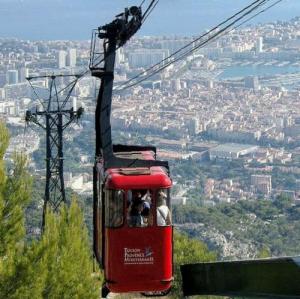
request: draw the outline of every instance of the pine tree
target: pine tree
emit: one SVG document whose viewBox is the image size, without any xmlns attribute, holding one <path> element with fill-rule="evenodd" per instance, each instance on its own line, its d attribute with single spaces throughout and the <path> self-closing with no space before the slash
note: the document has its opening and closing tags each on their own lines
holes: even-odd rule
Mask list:
<svg viewBox="0 0 300 299">
<path fill-rule="evenodd" d="M 25 222 L 24 211 L 30 199 L 31 187 L 31 179 L 26 170 L 26 162 L 27 160 L 25 156 L 21 154 L 15 154 L 14 159 L 14 167 L 11 175 L 6 177 L 6 180 L 2 195 L 2 204 L 0 226 L 0 240 L 3 245 L 0 251 L 0 255 L 11 253 L 15 250 L 22 249 L 23 243 L 23 239 L 25 235 Z"/>
<path fill-rule="evenodd" d="M 3 211 L 5 206 L 4 197 L 4 192 L 6 180 L 5 169 L 4 160 L 3 160 L 9 141 L 9 135 L 7 130 L 3 123 L 0 122 L 0 291 L 1 289 L 1 277 L 3 276 L 4 266 L 4 262 L 6 251 L 4 241 L 4 227 L 2 227 L 2 223 L 4 222 L 4 218 Z"/>
<path fill-rule="evenodd" d="M 10 298 L 15 289 L 10 280 L 15 276 L 17 260 L 23 257 L 25 229 L 24 220 L 24 210 L 30 199 L 31 179 L 26 170 L 26 157 L 21 154 L 15 154 L 13 168 L 10 175 L 6 175 L 5 168 L 4 157 L 9 141 L 9 134 L 4 124 L 0 122 L 0 294 L 0 298 Z"/>
<path fill-rule="evenodd" d="M 97 281 L 91 276 L 92 272 L 92 268 L 91 249 L 89 245 L 87 229 L 84 223 L 83 215 L 76 201 L 73 200 L 69 209 L 63 207 L 59 216 L 48 213 L 46 217 L 46 228 L 41 241 L 47 249 L 46 259 L 48 272 L 46 282 L 46 286 L 42 296 L 45 298 L 95 298 L 99 297 L 99 286 Z"/>
<path fill-rule="evenodd" d="M 14 166 L 10 175 L 6 175 L 5 166 L 3 159 L 9 142 L 9 134 L 4 125 L 0 121 L 0 299 L 18 299 L 65 298 L 98 298 L 99 288 L 99 283 L 92 275 L 91 249 L 89 243 L 87 231 L 81 210 L 75 200 L 71 204 L 70 208 L 63 207 L 60 214 L 55 215 L 49 211 L 46 216 L 46 228 L 41 238 L 30 243 L 25 243 L 25 228 L 24 211 L 30 200 L 31 188 L 31 179 L 26 170 L 26 158 L 22 155 L 15 155 Z"/>
<path fill-rule="evenodd" d="M 92 267 L 91 252 L 88 240 L 87 230 L 83 220 L 83 215 L 76 201 L 73 201 L 70 208 L 62 207 L 60 214 L 55 214 L 49 211 L 46 216 L 46 227 L 41 239 L 25 246 L 23 254 L 16 259 L 14 270 L 5 282 L 6 289 L 3 298 L 17 299 L 64 298 L 84 298 L 99 298 L 99 282 L 96 278 L 92 277 Z"/>
<path fill-rule="evenodd" d="M 9 136 L 8 132 L 6 128 L 2 122 L 0 122 L 0 255 L 1 261 L 5 255 L 7 251 L 6 243 L 4 242 L 5 236 L 5 228 L 4 224 L 5 220 L 5 197 L 4 195 L 6 187 L 6 177 L 5 170 L 4 155 L 8 146 L 9 142 Z"/>
<path fill-rule="evenodd" d="M 0 298 L 19 299 L 38 299 L 43 298 L 43 292 L 45 288 L 47 269 L 45 260 L 45 256 L 46 248 L 42 247 L 40 242 L 36 241 L 28 246 L 25 246 L 23 253 L 15 258 L 13 270 L 4 282 L 5 289 L 3 289 L 2 298 L 0 295 Z"/>
</svg>

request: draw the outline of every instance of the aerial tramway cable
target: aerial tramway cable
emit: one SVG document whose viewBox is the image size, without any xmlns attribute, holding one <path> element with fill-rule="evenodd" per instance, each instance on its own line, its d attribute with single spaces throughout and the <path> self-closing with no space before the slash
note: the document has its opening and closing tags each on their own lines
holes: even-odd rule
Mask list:
<svg viewBox="0 0 300 299">
<path fill-rule="evenodd" d="M 212 32 L 216 30 L 221 26 L 225 24 L 229 21 L 236 17 L 240 14 L 254 5 L 258 3 L 263 1 L 264 2 L 269 0 L 256 0 L 241 10 L 217 25 L 207 32 L 190 42 L 167 57 L 155 64 L 151 66 L 142 72 L 131 78 L 120 86 L 119 87 L 125 86 L 126 85 L 134 80 L 138 78 L 142 75 L 147 73 L 153 69 L 176 55 L 193 44 L 195 42 L 208 35 Z"/>
<path fill-rule="evenodd" d="M 147 19 L 153 11 L 158 4 L 159 2 L 159 0 L 154 0 L 156 1 L 152 1 L 152 2 L 145 13 L 144 12 L 142 24 L 144 24 Z"/>
<path fill-rule="evenodd" d="M 257 16 L 265 12 L 278 4 L 284 0 L 278 0 L 272 4 L 268 6 L 264 9 L 260 11 L 252 16 L 248 18 L 241 23 L 240 23 L 238 27 L 242 26 L 243 25 Z M 235 27 L 233 30 L 236 29 Z"/>
<path fill-rule="evenodd" d="M 160 72 L 172 64 L 188 56 L 198 49 L 201 48 L 220 37 L 240 27 L 244 24 L 258 15 L 268 10 L 284 0 L 278 0 L 258 12 L 245 20 L 243 19 L 250 14 L 261 7 L 272 1 L 273 0 L 256 0 L 250 5 L 249 5 L 234 15 L 223 22 L 216 26 L 208 32 L 195 39 L 166 58 L 142 72 L 124 83 L 120 85 L 115 88 L 116 91 L 121 91 L 128 88 L 135 86 L 151 77 L 156 74 Z M 196 46 L 189 50 L 181 54 L 175 59 L 168 62 L 152 72 L 147 75 L 147 72 L 162 64 L 166 61 L 173 57 L 184 49 L 188 47 L 202 38 L 208 35 L 219 28 L 220 26 L 225 24 L 234 18 L 236 19 L 213 35 L 209 37 Z M 129 84 L 127 84 L 139 78 L 142 77 L 141 79 Z M 244 21 L 235 26 L 233 25 L 242 20 Z M 245 12 L 240 16 L 239 15 L 243 12 Z M 239 16 L 238 18 L 235 17 Z M 231 29 L 228 31 L 226 30 Z"/>
</svg>

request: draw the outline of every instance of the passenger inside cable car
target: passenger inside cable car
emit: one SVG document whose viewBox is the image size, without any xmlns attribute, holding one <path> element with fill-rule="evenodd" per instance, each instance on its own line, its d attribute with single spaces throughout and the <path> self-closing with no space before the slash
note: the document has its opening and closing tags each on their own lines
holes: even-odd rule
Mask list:
<svg viewBox="0 0 300 299">
<path fill-rule="evenodd" d="M 157 225 L 160 226 L 164 226 L 171 225 L 171 213 L 168 206 L 167 201 L 167 196 L 164 190 L 159 190 L 157 194 L 157 210 Z"/>
<path fill-rule="evenodd" d="M 151 209 L 152 202 L 151 197 L 151 190 L 128 190 L 127 195 L 128 208 L 127 211 L 127 222 L 129 227 L 145 227 L 153 225 L 153 213 Z"/>
<path fill-rule="evenodd" d="M 134 199 L 131 204 L 129 210 L 129 216 L 127 217 L 128 221 L 128 225 L 131 227 L 142 227 L 144 226 L 144 222 L 142 214 L 143 208 L 143 201 L 140 199 Z"/>
<path fill-rule="evenodd" d="M 128 190 L 126 193 L 122 190 L 108 190 L 107 195 L 107 204 L 106 223 L 106 227 L 116 228 L 124 225 L 124 218 L 128 219 L 126 224 L 130 227 L 147 227 L 153 225 L 153 202 L 152 198 L 153 190 Z M 166 226 L 171 225 L 171 213 L 169 207 L 169 200 L 165 189 L 159 189 L 156 193 L 156 222 L 157 226 Z M 126 196 L 127 198 L 127 203 L 124 214 L 124 202 Z M 123 217 L 125 213 L 128 217 Z"/>
</svg>

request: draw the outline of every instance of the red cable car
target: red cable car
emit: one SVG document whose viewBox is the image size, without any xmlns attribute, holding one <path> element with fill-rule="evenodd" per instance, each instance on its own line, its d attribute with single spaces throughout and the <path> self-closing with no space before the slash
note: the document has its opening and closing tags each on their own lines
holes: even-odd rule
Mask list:
<svg viewBox="0 0 300 299">
<path fill-rule="evenodd" d="M 158 294 L 164 294 L 170 289 L 173 278 L 172 230 L 170 210 L 170 190 L 172 183 L 167 172 L 163 167 L 155 166 L 148 168 L 112 168 L 104 171 L 103 165 L 98 164 L 98 200 L 95 209 L 94 249 L 97 259 L 104 269 L 106 284 L 104 289 L 117 293 L 132 292 L 140 292 Z M 146 160 L 155 160 L 153 155 L 149 150 L 139 152 L 127 152 L 126 156 L 133 156 Z M 124 152 L 120 155 L 124 157 Z"/>
<path fill-rule="evenodd" d="M 172 254 L 172 231 L 170 205 L 170 189 L 172 184 L 170 179 L 168 162 L 156 160 L 156 148 L 151 146 L 139 146 L 117 145 L 112 144 L 110 121 L 115 57 L 117 49 L 125 44 L 128 39 L 140 28 L 150 6 L 143 15 L 140 7 L 131 7 L 123 13 L 118 15 L 114 21 L 93 31 L 91 50 L 90 68 L 92 76 L 101 79 L 95 114 L 96 144 L 94 174 L 94 213 L 93 217 L 94 227 L 94 251 L 97 261 L 104 270 L 105 278 L 105 284 L 102 289 L 102 297 L 106 297 L 109 291 L 122 293 L 127 292 L 142 292 L 146 295 L 163 295 L 170 290 L 173 277 Z M 103 49 L 98 49 L 99 43 L 98 39 L 103 40 Z"/>
</svg>

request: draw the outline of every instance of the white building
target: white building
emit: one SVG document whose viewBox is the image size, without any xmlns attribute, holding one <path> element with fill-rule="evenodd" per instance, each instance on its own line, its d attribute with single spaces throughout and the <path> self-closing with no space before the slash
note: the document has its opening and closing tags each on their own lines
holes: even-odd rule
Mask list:
<svg viewBox="0 0 300 299">
<path fill-rule="evenodd" d="M 253 145 L 241 144 L 228 143 L 226 144 L 222 144 L 215 147 L 209 150 L 210 158 L 210 160 L 222 159 L 227 160 L 232 160 L 240 158 L 240 157 L 256 151 L 258 147 Z"/>
<path fill-rule="evenodd" d="M 272 180 L 270 175 L 251 175 L 251 185 L 255 190 L 256 192 L 260 192 L 264 194 L 268 195 L 271 193 L 272 189 Z"/>
<path fill-rule="evenodd" d="M 24 67 L 20 69 L 19 72 L 19 82 L 21 83 L 26 81 L 26 79 L 29 75 L 29 69 Z"/>
<path fill-rule="evenodd" d="M 161 40 L 159 43 L 161 48 L 169 50 L 169 53 L 172 54 L 177 51 L 183 47 L 187 47 L 186 48 L 185 50 L 189 50 L 193 48 L 194 44 L 191 39 L 168 39 L 164 40 Z M 190 44 L 188 47 L 187 44 Z M 177 54 L 181 54 L 181 52 Z"/>
<path fill-rule="evenodd" d="M 8 70 L 7 73 L 7 83 L 10 84 L 17 84 L 18 82 L 18 71 L 16 70 Z"/>
<path fill-rule="evenodd" d="M 169 56 L 169 51 L 165 49 L 137 49 L 137 50 L 130 52 L 128 58 L 129 60 L 129 64 L 131 68 L 147 67 L 157 63 L 166 58 Z"/>
<path fill-rule="evenodd" d="M 66 66 L 66 52 L 61 50 L 61 51 L 58 52 L 57 56 L 57 60 L 58 68 L 65 68 Z"/>
<path fill-rule="evenodd" d="M 259 37 L 256 43 L 256 53 L 262 53 L 263 51 L 263 37 Z"/>
<path fill-rule="evenodd" d="M 8 99 L 17 99 L 29 97 L 31 93 L 31 89 L 29 85 L 25 82 L 21 83 L 19 83 L 10 85 L 6 85 L 4 88 L 5 94 L 5 98 Z"/>
<path fill-rule="evenodd" d="M 124 51 L 123 48 L 119 48 L 116 52 L 116 66 L 118 66 L 125 61 Z"/>
<path fill-rule="evenodd" d="M 76 66 L 77 60 L 77 53 L 76 49 L 69 49 L 67 56 L 67 66 L 74 67 Z"/>
</svg>

